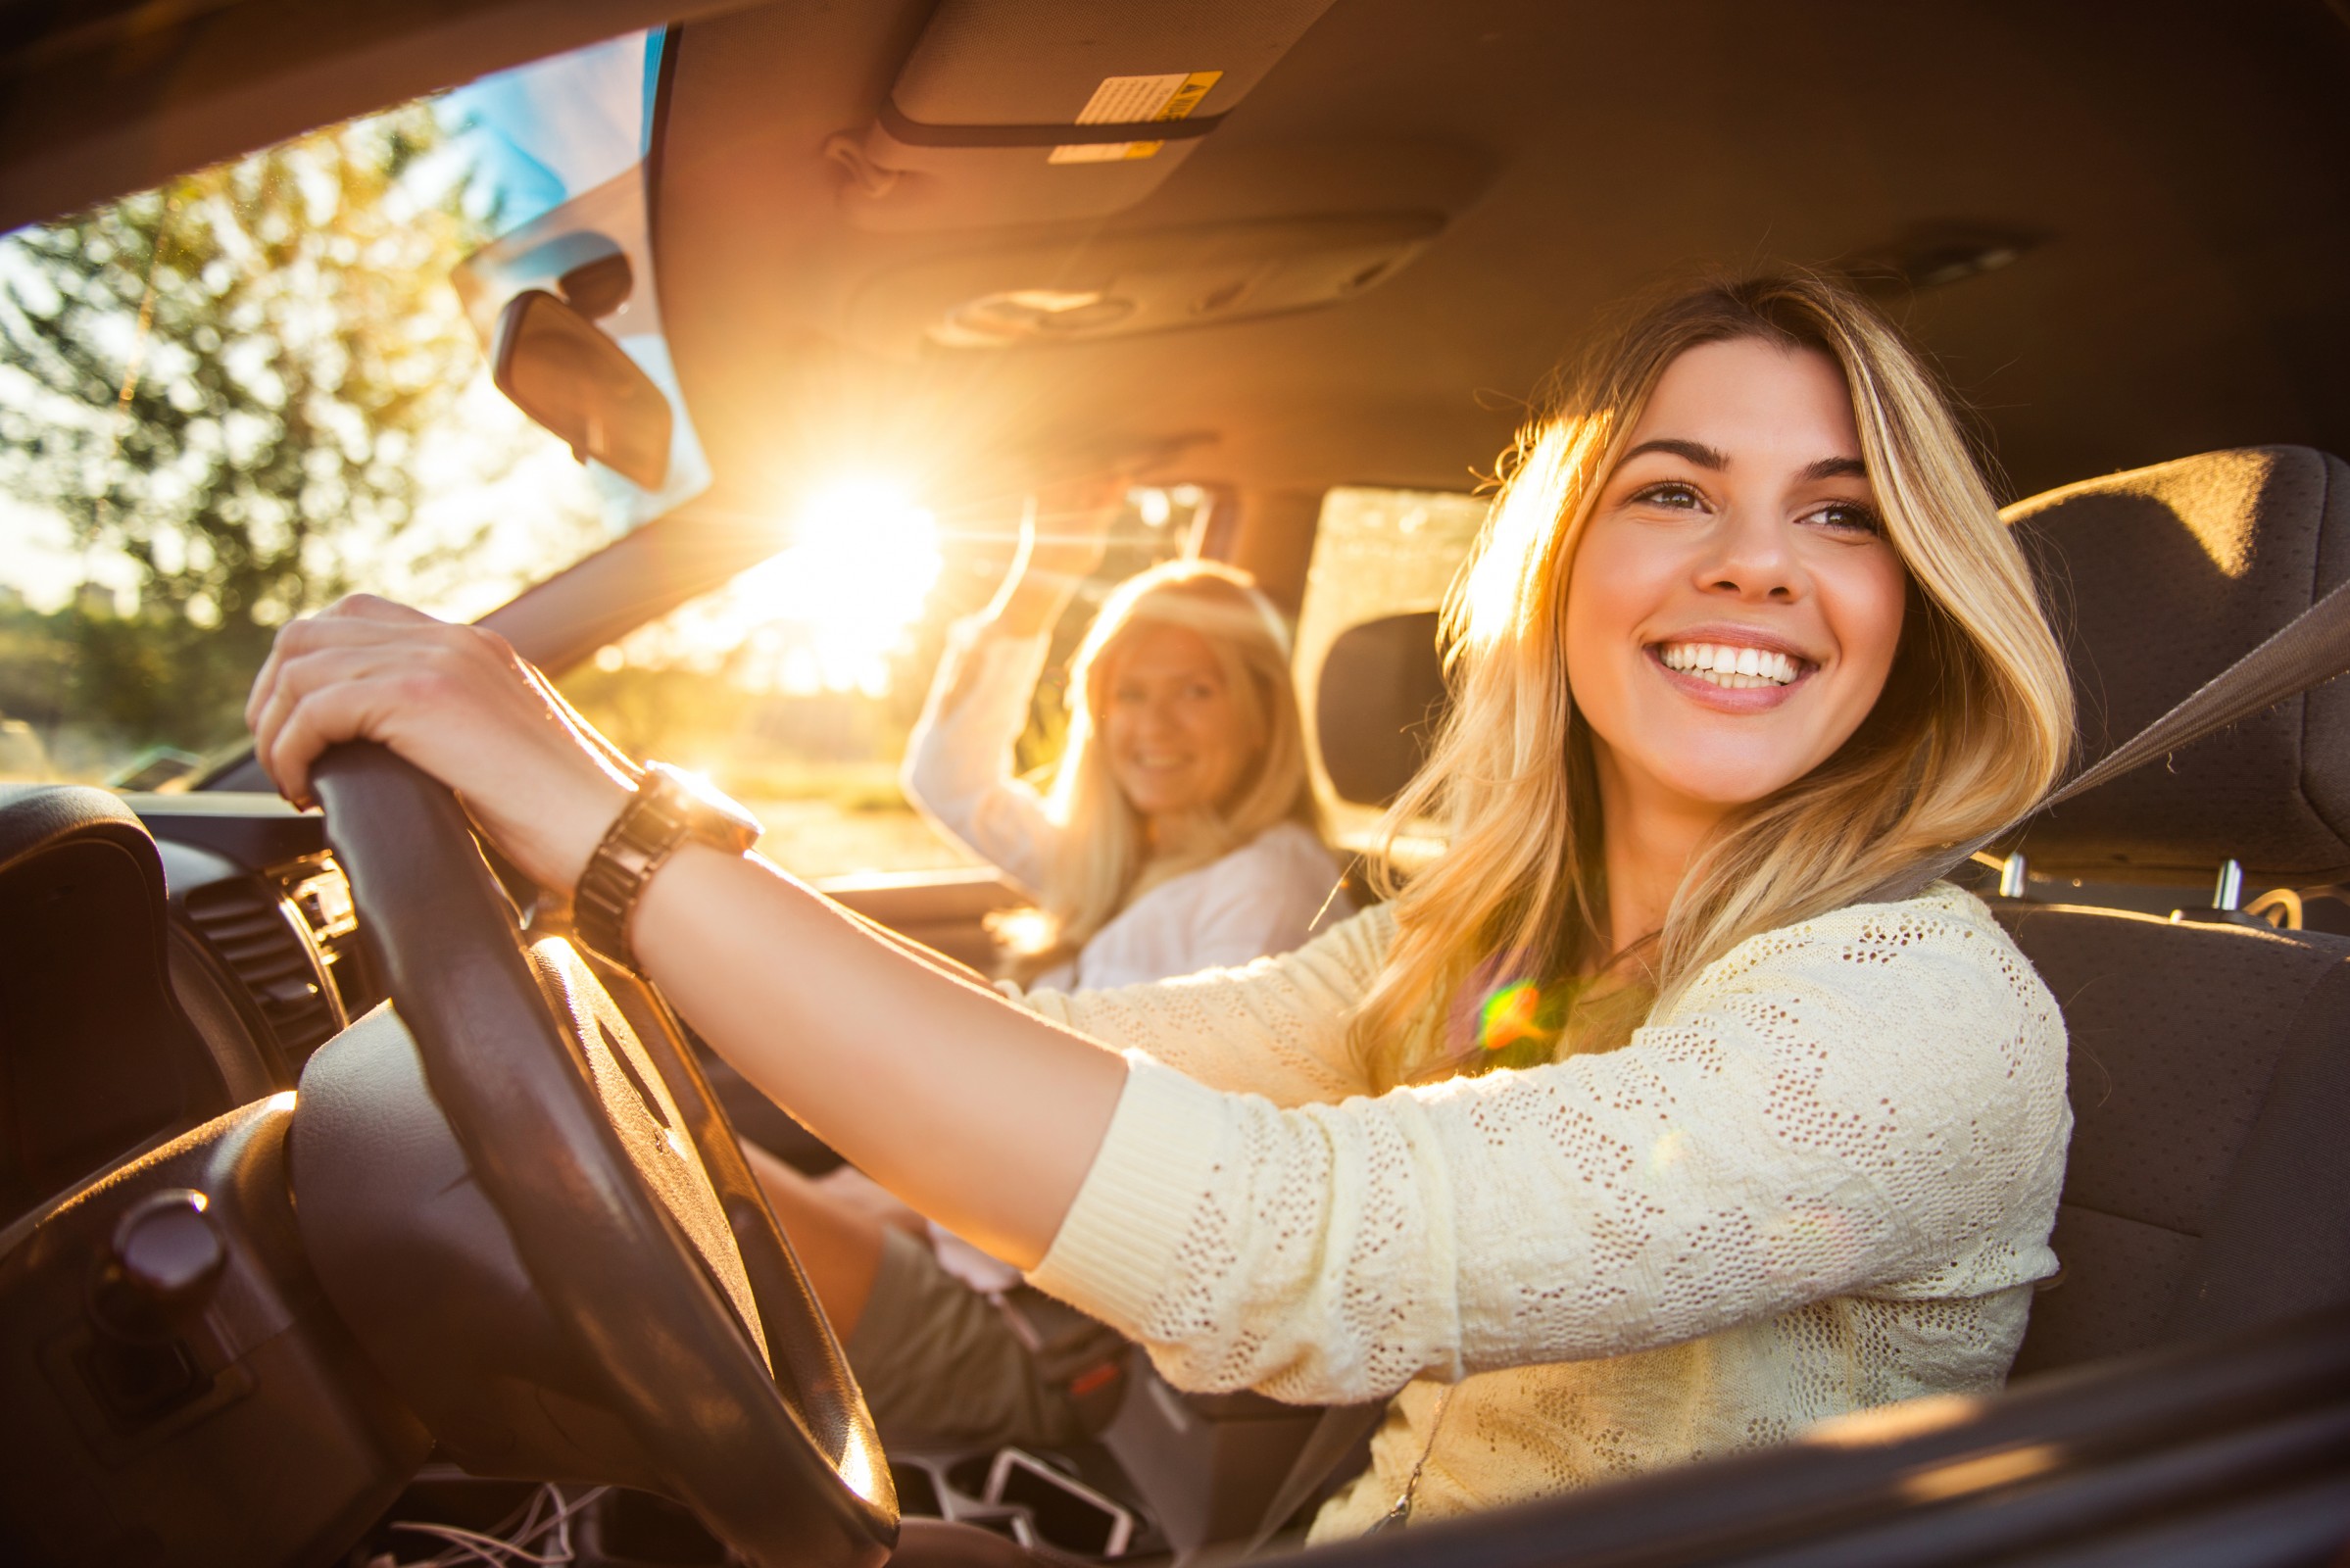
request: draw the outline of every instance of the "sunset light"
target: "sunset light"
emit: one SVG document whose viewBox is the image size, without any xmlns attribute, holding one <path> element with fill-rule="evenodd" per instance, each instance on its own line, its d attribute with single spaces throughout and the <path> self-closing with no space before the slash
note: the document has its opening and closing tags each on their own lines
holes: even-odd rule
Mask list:
<svg viewBox="0 0 2350 1568">
<path fill-rule="evenodd" d="M 745 577 L 742 585 L 756 597 L 766 598 L 774 617 L 806 624 L 823 687 L 876 689 L 886 678 L 884 660 L 921 612 L 943 564 L 934 518 L 903 490 L 884 481 L 853 479 L 817 492 L 802 511 L 794 530 L 797 544 Z"/>
<path fill-rule="evenodd" d="M 888 689 L 888 658 L 919 615 L 943 566 L 935 518 L 902 487 L 877 479 L 856 477 L 819 488 L 799 508 L 788 529 L 789 547 L 726 586 L 630 637 L 618 652 L 625 661 L 725 669 L 741 686 L 803 695 L 823 691 L 881 693 Z"/>
</svg>

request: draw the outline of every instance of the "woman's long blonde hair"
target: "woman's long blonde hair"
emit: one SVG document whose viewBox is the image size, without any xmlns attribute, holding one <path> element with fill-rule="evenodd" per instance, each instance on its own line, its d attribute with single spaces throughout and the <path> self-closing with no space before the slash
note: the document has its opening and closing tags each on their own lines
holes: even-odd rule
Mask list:
<svg viewBox="0 0 2350 1568">
<path fill-rule="evenodd" d="M 1296 821 L 1324 837 L 1322 815 L 1309 782 L 1301 721 L 1290 666 L 1290 637 L 1284 620 L 1248 573 L 1211 561 L 1167 562 L 1128 580 L 1108 597 L 1072 659 L 1069 679 L 1069 722 L 1065 744 L 1046 802 L 1062 830 L 1039 896 L 1046 928 L 1013 947 L 1032 971 L 1076 951 L 1140 893 L 1159 881 L 1221 858 L 1282 821 Z M 1202 811 L 1172 842 L 1148 843 L 1144 823 L 1112 776 L 1100 734 L 1120 657 L 1139 628 L 1171 624 L 1198 632 L 1214 654 L 1243 730 L 1242 746 L 1251 759 L 1220 807 Z"/>
<path fill-rule="evenodd" d="M 1987 832 L 2031 804 L 2060 773 L 2074 733 L 2071 683 L 2024 557 L 2003 524 L 1947 397 L 1918 355 L 1881 316 L 1844 288 L 1809 272 L 1786 272 L 1687 290 L 1641 311 L 1596 349 L 1504 458 L 1498 490 L 1480 540 L 1450 592 L 1442 622 L 1452 704 L 1425 764 L 1383 824 L 1390 865 L 1397 837 L 1444 824 L 1448 848 L 1399 888 L 1384 870 L 1397 927 L 1385 970 L 1351 1021 L 1351 1044 L 1375 1089 L 1477 1068 L 1482 1054 L 1451 1020 L 1473 1014 L 1494 986 L 1516 981 L 1621 1002 L 1553 1027 L 1545 1051 L 1612 1049 L 1646 1012 L 1745 938 L 1848 905 L 1935 848 Z M 1572 701 L 1562 643 L 1567 578 L 1589 514 L 1667 366 L 1697 345 L 1744 338 L 1825 353 L 1843 369 L 1876 500 L 1911 585 L 1901 639 L 1884 693 L 1855 735 L 1814 771 L 1734 814 L 1687 872 L 1659 937 L 1630 956 L 1611 952 L 1591 735 Z"/>
</svg>

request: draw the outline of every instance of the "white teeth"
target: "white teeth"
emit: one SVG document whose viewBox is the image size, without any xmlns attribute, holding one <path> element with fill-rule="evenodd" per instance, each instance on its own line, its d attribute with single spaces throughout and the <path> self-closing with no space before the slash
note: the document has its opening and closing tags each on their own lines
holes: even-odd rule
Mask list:
<svg viewBox="0 0 2350 1568">
<path fill-rule="evenodd" d="M 1789 684 L 1798 676 L 1798 662 L 1788 655 L 1755 647 L 1694 643 L 1665 644 L 1659 651 L 1660 660 L 1670 668 L 1695 675 L 1731 690 Z"/>
</svg>

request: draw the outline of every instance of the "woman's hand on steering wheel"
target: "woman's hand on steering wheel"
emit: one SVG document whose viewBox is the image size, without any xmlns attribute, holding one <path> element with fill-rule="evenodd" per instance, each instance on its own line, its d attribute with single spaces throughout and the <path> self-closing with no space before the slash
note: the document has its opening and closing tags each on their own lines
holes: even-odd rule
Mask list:
<svg viewBox="0 0 2350 1568">
<path fill-rule="evenodd" d="M 256 681 L 246 710 L 259 762 L 285 798 L 298 805 L 313 805 L 309 769 L 325 748 L 349 740 L 376 740 L 459 793 L 475 822 L 524 873 L 545 888 L 569 890 L 632 787 L 624 758 L 592 730 L 502 638 L 484 628 L 449 623 L 383 599 L 359 594 L 281 629 Z"/>
</svg>

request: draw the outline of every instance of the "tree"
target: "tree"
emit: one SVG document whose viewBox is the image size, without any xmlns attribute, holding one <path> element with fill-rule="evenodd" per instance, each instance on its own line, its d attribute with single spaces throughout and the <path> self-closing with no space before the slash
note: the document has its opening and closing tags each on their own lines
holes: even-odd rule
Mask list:
<svg viewBox="0 0 2350 1568">
<path fill-rule="evenodd" d="M 419 495 L 418 439 L 447 414 L 479 359 L 447 274 L 482 234 L 457 179 L 433 180 L 428 157 L 447 139 L 428 105 L 413 106 L 325 130 L 10 238 L 0 259 L 0 487 L 64 518 L 78 545 L 127 560 L 139 576 L 138 610 L 111 616 L 85 602 L 45 619 L 73 646 L 71 713 L 112 724 L 128 739 L 204 749 L 237 734 L 244 691 L 277 624 L 332 599 L 409 522 Z"/>
</svg>

